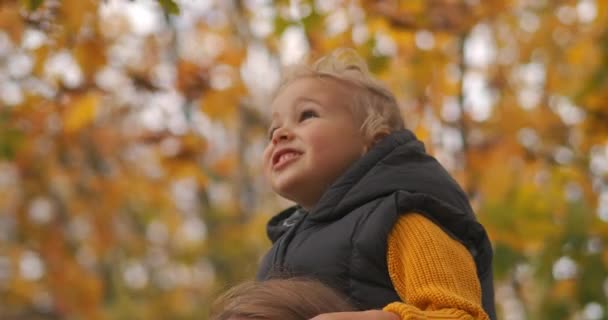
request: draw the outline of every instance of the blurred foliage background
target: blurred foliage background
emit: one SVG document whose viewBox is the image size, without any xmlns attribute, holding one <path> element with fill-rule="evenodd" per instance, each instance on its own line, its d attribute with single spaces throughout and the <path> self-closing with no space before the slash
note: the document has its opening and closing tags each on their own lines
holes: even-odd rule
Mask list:
<svg viewBox="0 0 608 320">
<path fill-rule="evenodd" d="M 157 0 L 0 0 L 0 319 L 206 319 L 210 302 L 220 291 L 253 275 L 260 256 L 269 245 L 264 234 L 265 220 L 289 203 L 274 196 L 260 175 L 261 152 L 264 148 L 269 94 L 278 83 L 283 65 L 321 56 L 338 47 L 354 47 L 368 62 L 372 71 L 396 92 L 408 125 L 465 188 L 494 243 L 497 306 L 502 319 L 608 319 L 608 0 L 406 0 L 367 1 L 363 0 Z"/>
</svg>

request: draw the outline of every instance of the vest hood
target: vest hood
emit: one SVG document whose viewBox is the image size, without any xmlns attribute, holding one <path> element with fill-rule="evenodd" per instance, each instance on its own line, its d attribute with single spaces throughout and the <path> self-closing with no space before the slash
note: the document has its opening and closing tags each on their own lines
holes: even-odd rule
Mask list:
<svg viewBox="0 0 608 320">
<path fill-rule="evenodd" d="M 374 146 L 370 151 L 351 166 L 324 194 L 311 214 L 311 219 L 319 221 L 338 219 L 360 205 L 374 199 L 388 195 L 399 190 L 414 193 L 426 194 L 442 200 L 453 207 L 465 209 L 467 214 L 473 215 L 467 197 L 459 186 L 436 160 L 425 152 L 424 145 L 408 130 L 393 132 Z M 407 166 L 402 165 L 407 162 Z"/>
</svg>

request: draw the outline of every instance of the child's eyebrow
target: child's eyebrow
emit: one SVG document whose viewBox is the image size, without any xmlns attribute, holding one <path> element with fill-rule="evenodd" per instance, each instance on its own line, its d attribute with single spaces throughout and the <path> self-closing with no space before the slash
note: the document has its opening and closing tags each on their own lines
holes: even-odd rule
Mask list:
<svg viewBox="0 0 608 320">
<path fill-rule="evenodd" d="M 318 100 L 313 98 L 302 96 L 300 96 L 294 100 L 294 104 L 297 108 L 302 102 L 310 102 L 314 103 L 318 105 L 323 105 Z"/>
<path fill-rule="evenodd" d="M 303 102 L 311 102 L 321 106 L 322 105 L 320 101 L 316 99 L 308 97 L 302 96 L 298 97 L 292 101 L 291 105 L 296 107 L 294 108 L 297 110 Z M 279 112 L 275 111 L 274 110 L 271 114 L 271 125 L 277 118 L 281 117 L 280 116 Z"/>
</svg>

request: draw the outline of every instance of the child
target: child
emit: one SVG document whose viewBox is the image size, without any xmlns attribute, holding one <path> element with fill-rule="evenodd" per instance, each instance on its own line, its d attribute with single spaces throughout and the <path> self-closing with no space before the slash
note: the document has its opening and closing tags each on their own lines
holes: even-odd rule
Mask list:
<svg viewBox="0 0 608 320">
<path fill-rule="evenodd" d="M 355 310 L 353 306 L 339 293 L 317 281 L 310 279 L 295 278 L 291 279 L 276 279 L 260 282 L 246 282 L 232 288 L 217 299 L 212 308 L 211 320 L 237 320 L 256 319 L 279 320 L 307 320 L 320 314 L 332 312 L 345 312 Z"/>
<path fill-rule="evenodd" d="M 266 229 L 274 245 L 264 258 L 257 275 L 258 280 L 270 279 L 276 274 L 313 277 L 335 288 L 350 298 L 359 310 L 384 309 L 375 313 L 364 312 L 349 314 L 332 313 L 321 315 L 318 319 L 393 319 L 395 313 L 402 319 L 495 319 L 491 264 L 492 249 L 484 229 L 476 220 L 465 194 L 440 164 L 425 152 L 423 144 L 409 131 L 404 129 L 396 100 L 386 88 L 371 77 L 358 56 L 350 51 L 338 51 L 309 67 L 297 65 L 283 82 L 273 100 L 269 143 L 264 153 L 264 173 L 276 193 L 298 204 L 272 217 Z"/>
</svg>

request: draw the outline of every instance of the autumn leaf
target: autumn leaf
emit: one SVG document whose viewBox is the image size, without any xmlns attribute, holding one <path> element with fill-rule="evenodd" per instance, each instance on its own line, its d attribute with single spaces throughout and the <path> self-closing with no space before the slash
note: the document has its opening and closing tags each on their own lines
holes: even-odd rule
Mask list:
<svg viewBox="0 0 608 320">
<path fill-rule="evenodd" d="M 59 9 L 61 14 L 59 20 L 65 25 L 64 35 L 68 37 L 78 33 L 84 25 L 86 23 L 90 23 L 95 21 L 91 18 L 95 16 L 98 3 L 97 1 L 87 0 L 62 0 Z"/>
<path fill-rule="evenodd" d="M 29 9 L 31 10 L 35 10 L 45 1 L 43 0 L 29 0 Z"/>
<path fill-rule="evenodd" d="M 75 98 L 73 102 L 67 106 L 68 110 L 64 116 L 64 130 L 68 133 L 73 133 L 78 131 L 92 123 L 95 118 L 100 98 L 99 94 L 91 92 Z"/>
<path fill-rule="evenodd" d="M 158 0 L 159 3 L 165 12 L 167 12 L 171 14 L 175 14 L 176 15 L 180 13 L 180 9 L 176 2 L 172 0 Z"/>
<path fill-rule="evenodd" d="M 227 123 L 231 123 L 236 119 L 234 117 L 242 106 L 242 96 L 244 89 L 240 83 L 225 90 L 207 90 L 200 101 L 200 109 L 211 118 L 221 120 Z"/>
<path fill-rule="evenodd" d="M 23 33 L 25 22 L 20 18 L 19 11 L 19 7 L 16 2 L 9 2 L 9 3 L 0 5 L 0 30 L 1 30 L 9 35 L 11 40 L 15 42 L 20 42 Z"/>
<path fill-rule="evenodd" d="M 77 45 L 74 49 L 74 55 L 77 60 L 82 68 L 84 73 L 87 78 L 93 78 L 95 72 L 102 68 L 105 64 L 106 60 L 106 55 L 103 49 L 104 48 L 102 39 L 96 38 L 91 40 L 82 42 Z"/>
</svg>

